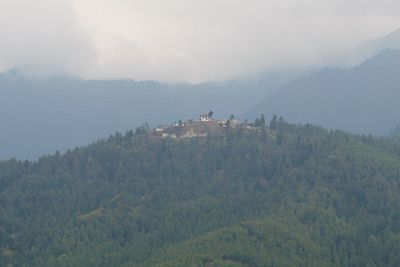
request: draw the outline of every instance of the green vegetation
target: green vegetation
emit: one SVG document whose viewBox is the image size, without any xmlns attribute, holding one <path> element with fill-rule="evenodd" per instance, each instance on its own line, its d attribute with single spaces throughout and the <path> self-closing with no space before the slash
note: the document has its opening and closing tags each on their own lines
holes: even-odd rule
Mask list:
<svg viewBox="0 0 400 267">
<path fill-rule="evenodd" d="M 148 129 L 144 127 L 124 135 L 117 134 L 84 148 L 79 148 L 62 155 L 44 157 L 35 162 L 11 160 L 0 163 L 0 266 L 178 266 L 400 266 L 400 151 L 400 145 L 387 139 L 352 135 L 339 131 L 328 131 L 318 127 L 293 125 L 275 117 L 269 128 L 262 118 L 257 121 L 265 130 L 256 132 L 233 128 L 228 133 L 201 138 L 183 139 L 178 140 L 153 138 L 147 134 Z"/>
</svg>

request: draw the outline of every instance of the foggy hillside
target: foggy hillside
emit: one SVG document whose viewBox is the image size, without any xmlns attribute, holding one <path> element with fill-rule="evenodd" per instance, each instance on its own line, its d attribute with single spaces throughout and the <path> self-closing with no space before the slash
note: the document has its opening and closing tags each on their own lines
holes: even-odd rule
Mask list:
<svg viewBox="0 0 400 267">
<path fill-rule="evenodd" d="M 358 49 L 360 53 L 367 53 L 367 55 L 372 56 L 372 55 L 381 53 L 385 50 L 389 49 L 393 50 L 400 49 L 400 29 L 397 30 L 380 38 L 377 38 L 359 45 L 357 49 Z"/>
<path fill-rule="evenodd" d="M 400 124 L 400 119 L 398 115 L 400 111 L 399 98 L 400 100 L 400 50 L 387 50 L 362 64 L 348 71 L 327 68 L 307 77 L 297 79 L 270 95 L 256 107 L 246 114 L 251 117 L 261 113 L 282 115 L 291 122 L 310 123 L 321 125 L 330 128 L 337 128 L 358 133 L 381 135 L 387 135 L 392 132 L 395 127 Z"/>
<path fill-rule="evenodd" d="M 109 81 L 91 80 L 87 81 L 69 77 L 60 77 L 40 79 L 27 78 L 17 70 L 13 70 L 0 75 L 0 159 L 12 157 L 33 159 L 44 154 L 53 153 L 57 150 L 63 151 L 76 146 L 87 144 L 117 131 L 124 132 L 130 129 L 135 128 L 146 122 L 153 126 L 159 124 L 192 118 L 197 119 L 199 114 L 213 110 L 217 117 L 229 117 L 232 113 L 240 114 L 253 105 L 270 91 L 279 87 L 297 75 L 295 72 L 277 72 L 265 73 L 252 79 L 193 85 L 189 84 L 167 84 L 154 81 L 114 80 Z"/>
</svg>

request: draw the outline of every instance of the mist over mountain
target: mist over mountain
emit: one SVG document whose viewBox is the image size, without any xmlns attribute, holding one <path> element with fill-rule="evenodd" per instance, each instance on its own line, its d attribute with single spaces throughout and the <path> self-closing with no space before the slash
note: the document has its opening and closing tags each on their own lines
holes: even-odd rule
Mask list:
<svg viewBox="0 0 400 267">
<path fill-rule="evenodd" d="M 256 107 L 246 114 L 250 117 L 260 113 L 271 114 L 278 114 L 293 122 L 318 124 L 330 128 L 336 128 L 358 133 L 381 135 L 388 135 L 394 128 L 400 124 L 400 119 L 398 115 L 400 111 L 400 106 L 398 102 L 400 98 L 400 50 L 387 50 L 362 64 L 348 71 L 327 68 L 308 76 L 293 81 L 268 96 Z"/>
<path fill-rule="evenodd" d="M 29 78 L 16 69 L 0 75 L 0 159 L 12 157 L 33 159 L 44 154 L 53 153 L 57 150 L 64 150 L 89 143 L 116 131 L 124 132 L 130 129 L 135 128 L 146 122 L 154 126 L 158 124 L 183 120 L 190 118 L 197 119 L 199 114 L 213 110 L 218 117 L 229 117 L 232 113 L 240 114 L 253 105 L 268 92 L 278 88 L 291 79 L 300 74 L 293 71 L 271 72 L 264 73 L 250 79 L 215 83 L 191 84 L 169 84 L 152 81 L 112 80 L 108 81 L 92 80 L 83 80 L 76 78 L 63 76 L 48 78 Z"/>
<path fill-rule="evenodd" d="M 377 38 L 363 44 L 359 45 L 359 49 L 372 54 L 378 54 L 388 49 L 395 50 L 400 49 L 400 29 L 397 30 L 380 38 Z"/>
<path fill-rule="evenodd" d="M 0 267 L 363 267 L 400 267 L 400 0 L 250 0 L 244 1 L 222 0 L 137 0 L 133 1 L 73 0 L 0 0 Z"/>
<path fill-rule="evenodd" d="M 393 49 L 400 49 L 400 28 L 386 36 L 377 43 L 380 44 L 380 47 L 384 46 L 385 47 Z"/>
<path fill-rule="evenodd" d="M 387 50 L 362 64 L 347 71 L 338 69 L 326 68 L 311 75 L 309 70 L 288 70 L 266 71 L 247 79 L 196 84 L 182 83 L 163 83 L 155 81 L 115 80 L 87 80 L 66 76 L 58 76 L 37 78 L 26 76 L 21 70 L 16 69 L 0 74 L 0 122 L 2 126 L 0 148 L 0 160 L 12 157 L 33 159 L 42 155 L 89 143 L 116 131 L 124 132 L 129 129 L 137 127 L 146 122 L 153 126 L 182 119 L 195 118 L 201 113 L 212 109 L 218 117 L 229 117 L 232 113 L 240 117 L 252 119 L 262 113 L 270 116 L 275 113 L 284 116 L 288 121 L 319 124 L 329 128 L 338 128 L 353 132 L 380 135 L 388 135 L 400 122 L 395 115 L 399 109 L 396 101 L 399 95 L 399 51 Z M 400 42 L 400 30 L 391 34 L 367 43 L 377 51 L 386 48 L 395 48 Z M 263 99 L 262 103 L 253 107 Z"/>
</svg>

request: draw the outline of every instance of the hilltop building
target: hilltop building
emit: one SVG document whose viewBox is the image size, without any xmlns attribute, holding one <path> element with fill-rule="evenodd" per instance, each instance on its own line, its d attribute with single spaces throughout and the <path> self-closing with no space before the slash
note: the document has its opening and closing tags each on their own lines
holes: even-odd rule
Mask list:
<svg viewBox="0 0 400 267">
<path fill-rule="evenodd" d="M 210 113 L 203 113 L 205 114 L 201 114 L 199 118 L 200 121 L 203 122 L 208 122 L 212 121 L 212 117 L 208 114 Z"/>
<path fill-rule="evenodd" d="M 212 119 L 213 113 L 211 110 L 210 112 L 199 115 L 198 121 L 190 119 L 185 121 L 179 120 L 179 123 L 174 123 L 166 125 L 161 125 L 154 129 L 153 130 L 152 136 L 165 138 L 166 137 L 175 139 L 178 138 L 206 137 L 210 134 L 218 134 L 223 133 L 229 129 L 238 128 L 249 130 L 258 130 L 254 127 L 252 125 L 247 123 L 243 123 L 236 119 L 232 117 L 228 120 L 224 119 Z"/>
</svg>

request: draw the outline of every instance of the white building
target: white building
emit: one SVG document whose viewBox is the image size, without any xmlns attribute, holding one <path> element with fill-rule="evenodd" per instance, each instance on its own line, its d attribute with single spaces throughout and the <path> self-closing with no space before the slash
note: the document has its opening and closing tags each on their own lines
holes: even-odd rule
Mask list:
<svg viewBox="0 0 400 267">
<path fill-rule="evenodd" d="M 201 114 L 199 120 L 203 122 L 207 122 L 212 121 L 212 119 L 209 115 L 208 113 L 204 113 L 206 114 Z"/>
</svg>

